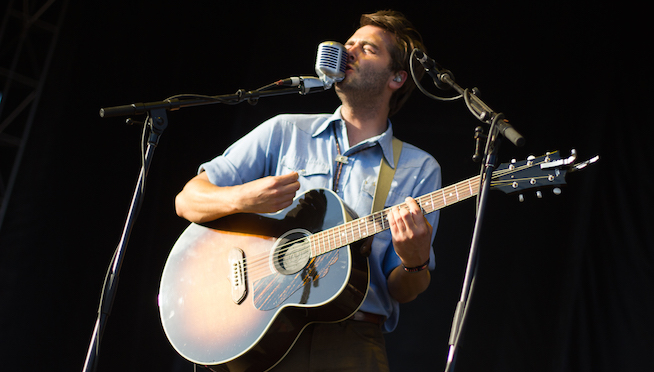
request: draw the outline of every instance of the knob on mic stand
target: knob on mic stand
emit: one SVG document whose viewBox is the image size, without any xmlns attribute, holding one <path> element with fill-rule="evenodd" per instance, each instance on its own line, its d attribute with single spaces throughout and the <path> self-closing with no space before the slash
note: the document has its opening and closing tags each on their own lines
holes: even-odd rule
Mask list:
<svg viewBox="0 0 654 372">
<path fill-rule="evenodd" d="M 479 126 L 475 128 L 474 140 L 475 138 L 475 151 L 472 157 L 472 161 L 479 163 L 483 157 L 482 151 L 482 139 L 486 139 L 488 137 L 484 134 L 482 126 Z"/>
</svg>

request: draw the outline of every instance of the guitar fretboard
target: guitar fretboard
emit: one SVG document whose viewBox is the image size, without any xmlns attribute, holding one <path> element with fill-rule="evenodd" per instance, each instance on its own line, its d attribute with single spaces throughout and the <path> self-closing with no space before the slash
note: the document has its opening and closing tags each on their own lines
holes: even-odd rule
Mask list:
<svg viewBox="0 0 654 372">
<path fill-rule="evenodd" d="M 369 215 L 320 232 L 310 236 L 311 258 L 353 243 L 390 228 L 387 216 L 393 208 L 407 208 L 406 203 L 397 205 Z M 430 213 L 474 196 L 478 193 L 480 181 L 480 175 L 419 197 L 415 199 L 425 214 Z"/>
</svg>

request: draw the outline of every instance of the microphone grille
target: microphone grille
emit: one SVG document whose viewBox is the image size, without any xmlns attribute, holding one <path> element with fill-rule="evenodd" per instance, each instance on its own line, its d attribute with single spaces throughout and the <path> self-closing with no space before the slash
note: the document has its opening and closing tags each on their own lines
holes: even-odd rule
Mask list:
<svg viewBox="0 0 654 372">
<path fill-rule="evenodd" d="M 315 68 L 316 72 L 327 88 L 331 87 L 334 82 L 339 82 L 343 80 L 345 76 L 345 70 L 347 62 L 347 51 L 341 43 L 329 41 L 319 44 Z"/>
</svg>

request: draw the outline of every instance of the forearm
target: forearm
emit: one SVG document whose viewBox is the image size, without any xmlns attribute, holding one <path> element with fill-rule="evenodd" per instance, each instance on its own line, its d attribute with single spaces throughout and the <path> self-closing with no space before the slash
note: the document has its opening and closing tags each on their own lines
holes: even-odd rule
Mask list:
<svg viewBox="0 0 654 372">
<path fill-rule="evenodd" d="M 415 299 L 418 295 L 426 290 L 430 284 L 431 278 L 430 271 L 427 269 L 415 272 L 407 272 L 401 264 L 392 271 L 387 280 L 389 293 L 395 300 L 401 303 L 409 302 Z"/>
<path fill-rule="evenodd" d="M 175 197 L 175 203 L 176 213 L 180 216 L 192 222 L 199 223 L 210 221 L 238 212 L 235 195 L 238 195 L 237 186 L 225 187 L 219 187 L 212 184 L 201 174 L 188 182 L 180 193 Z"/>
</svg>

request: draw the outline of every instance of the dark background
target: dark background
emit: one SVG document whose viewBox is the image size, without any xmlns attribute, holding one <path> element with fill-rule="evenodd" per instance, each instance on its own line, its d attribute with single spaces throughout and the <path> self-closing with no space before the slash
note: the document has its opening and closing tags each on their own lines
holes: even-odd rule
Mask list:
<svg viewBox="0 0 654 372">
<path fill-rule="evenodd" d="M 525 203 L 499 192 L 492 192 L 484 220 L 478 273 L 456 371 L 654 371 L 654 285 L 654 250 L 650 162 L 652 130 L 651 57 L 651 30 L 642 10 L 628 3 L 572 5 L 568 2 L 524 2 L 520 6 L 491 2 L 426 2 L 421 5 L 380 1 L 348 3 L 123 1 L 71 1 L 0 237 L 0 370 L 81 370 L 95 319 L 103 277 L 120 236 L 140 165 L 141 128 L 125 126 L 123 118 L 99 118 L 100 107 L 161 100 L 177 93 L 230 94 L 241 88 L 251 90 L 287 76 L 312 75 L 317 45 L 325 40 L 345 41 L 355 31 L 359 14 L 389 8 L 403 11 L 422 32 L 430 56 L 452 71 L 463 88 L 479 87 L 483 101 L 506 115 L 527 140 L 525 147 L 502 144 L 500 161 L 559 149 L 565 158 L 574 147 L 583 161 L 599 153 L 601 161 L 581 172 L 569 174 L 562 196 L 546 192 L 542 200 L 527 192 Z M 195 173 L 198 164 L 213 157 L 262 120 L 281 112 L 332 112 L 339 102 L 332 92 L 262 99 L 257 105 L 209 105 L 172 112 L 152 164 L 143 206 L 126 252 L 117 296 L 100 351 L 99 371 L 192 371 L 192 366 L 175 353 L 162 331 L 156 300 L 161 272 L 170 249 L 187 224 L 174 214 L 173 197 Z M 474 200 L 443 209 L 435 246 L 437 265 L 429 291 L 403 307 L 399 328 L 386 338 L 393 371 L 444 370 L 452 314 L 460 293 L 474 221 Z M 393 121 L 397 136 L 430 152 L 441 162 L 445 186 L 476 175 L 480 166 L 471 161 L 474 128 L 479 124 L 461 102 L 434 102 L 417 91 Z"/>
</svg>

